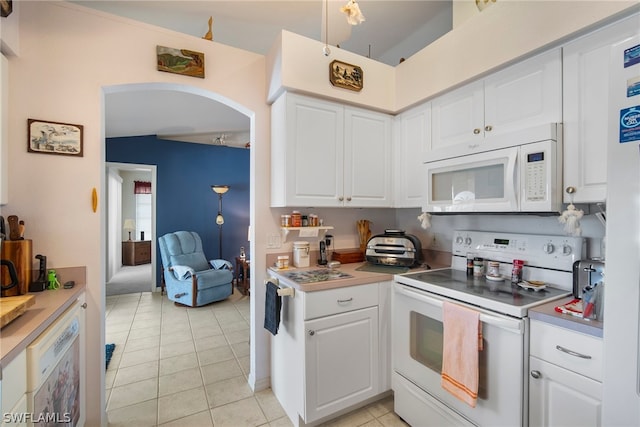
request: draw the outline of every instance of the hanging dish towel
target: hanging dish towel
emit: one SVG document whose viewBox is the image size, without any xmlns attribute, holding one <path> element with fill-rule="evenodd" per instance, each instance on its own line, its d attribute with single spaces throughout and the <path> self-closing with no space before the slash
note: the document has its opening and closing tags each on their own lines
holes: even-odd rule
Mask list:
<svg viewBox="0 0 640 427">
<path fill-rule="evenodd" d="M 282 304 L 281 297 L 277 294 L 278 286 L 269 281 L 266 285 L 264 327 L 275 336 L 277 333 L 279 328 L 281 307 Z"/>
<path fill-rule="evenodd" d="M 456 397 L 470 406 L 475 407 L 477 402 L 479 379 L 479 353 L 482 349 L 482 338 L 481 325 L 478 312 L 449 302 L 443 302 L 443 361 L 441 377 L 441 383 L 442 387 Z"/>
</svg>

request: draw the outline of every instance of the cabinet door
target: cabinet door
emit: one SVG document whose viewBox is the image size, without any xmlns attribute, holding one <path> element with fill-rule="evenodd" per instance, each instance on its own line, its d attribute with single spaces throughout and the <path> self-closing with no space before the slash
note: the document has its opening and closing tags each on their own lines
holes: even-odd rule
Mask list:
<svg viewBox="0 0 640 427">
<path fill-rule="evenodd" d="M 432 100 L 432 108 L 433 129 L 432 134 L 432 150 L 438 150 L 448 148 L 460 144 L 468 143 L 472 145 L 481 141 L 483 137 L 484 119 L 484 90 L 482 81 L 477 81 Z"/>
<path fill-rule="evenodd" d="M 539 125 L 562 122 L 562 65 L 560 49 L 555 49 L 509 67 L 486 78 L 484 82 L 485 97 L 484 102 L 485 108 L 484 137 L 488 138 Z"/>
<path fill-rule="evenodd" d="M 305 367 L 306 388 L 304 421 L 308 423 L 360 402 L 379 393 L 378 307 L 372 307 L 321 318 L 305 322 L 306 334 Z"/>
<path fill-rule="evenodd" d="M 611 45 L 638 32 L 637 18 L 627 19 L 597 31 L 567 44 L 563 47 L 563 102 L 564 164 L 564 186 L 577 189 L 572 198 L 576 202 L 602 202 L 606 200 L 607 156 L 608 118 L 610 49 Z M 566 203 L 571 202 L 571 196 L 565 192 L 564 197 Z"/>
<path fill-rule="evenodd" d="M 425 183 L 424 177 L 423 154 L 429 152 L 431 148 L 431 103 L 426 103 L 420 106 L 400 114 L 396 119 L 397 130 L 396 135 L 398 143 L 394 151 L 394 178 L 395 186 L 394 190 L 395 196 L 394 207 L 422 207 L 422 194 Z"/>
<path fill-rule="evenodd" d="M 601 426 L 602 396 L 602 383 L 593 380 L 534 357 L 530 357 L 529 400 L 529 423 L 531 427 L 541 426 L 548 427 L 559 426 L 566 427 L 573 426 L 580 427 Z"/>
<path fill-rule="evenodd" d="M 351 207 L 392 207 L 391 184 L 391 116 L 366 110 L 351 108 L 345 108 L 344 129 L 345 140 L 344 163 L 344 193 L 340 198 L 344 198 L 344 206 Z"/>
<path fill-rule="evenodd" d="M 343 189 L 344 109 L 341 105 L 292 94 L 286 93 L 272 105 L 272 159 L 271 206 L 341 206 L 340 198 Z"/>
</svg>

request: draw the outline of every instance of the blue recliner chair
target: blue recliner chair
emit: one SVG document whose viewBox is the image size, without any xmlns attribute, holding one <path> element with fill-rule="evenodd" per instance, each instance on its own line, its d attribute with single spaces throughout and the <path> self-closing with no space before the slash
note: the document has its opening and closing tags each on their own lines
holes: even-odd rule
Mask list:
<svg viewBox="0 0 640 427">
<path fill-rule="evenodd" d="M 233 274 L 229 268 L 214 269 L 204 255 L 201 239 L 197 233 L 188 231 L 179 231 L 171 233 L 167 233 L 159 238 L 159 246 L 162 262 L 163 276 L 167 292 L 168 298 L 177 303 L 193 307 L 197 307 L 228 298 L 233 293 Z M 225 265 L 224 261 L 216 259 L 215 265 Z"/>
</svg>

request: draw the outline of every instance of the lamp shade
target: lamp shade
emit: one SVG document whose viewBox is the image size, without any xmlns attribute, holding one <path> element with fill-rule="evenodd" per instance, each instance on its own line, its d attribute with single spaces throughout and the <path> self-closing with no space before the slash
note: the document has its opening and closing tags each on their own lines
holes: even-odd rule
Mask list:
<svg viewBox="0 0 640 427">
<path fill-rule="evenodd" d="M 123 226 L 123 229 L 126 231 L 134 231 L 136 227 L 135 224 L 135 220 L 131 219 L 125 219 Z"/>
<path fill-rule="evenodd" d="M 212 185 L 211 187 L 214 192 L 218 194 L 224 194 L 229 190 L 229 186 L 227 185 Z"/>
<path fill-rule="evenodd" d="M 221 225 L 224 224 L 224 218 L 221 213 L 216 216 L 216 223 L 217 225 Z"/>
</svg>

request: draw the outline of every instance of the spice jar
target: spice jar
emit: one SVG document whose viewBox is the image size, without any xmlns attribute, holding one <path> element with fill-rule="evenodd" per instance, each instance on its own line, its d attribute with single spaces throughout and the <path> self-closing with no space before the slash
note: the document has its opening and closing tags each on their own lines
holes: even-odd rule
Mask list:
<svg viewBox="0 0 640 427">
<path fill-rule="evenodd" d="M 284 227 L 291 227 L 291 215 L 283 214 L 285 215 L 281 215 L 281 226 Z"/>
<path fill-rule="evenodd" d="M 497 261 L 490 261 L 488 262 L 487 275 L 490 276 L 495 277 L 499 277 L 500 275 L 499 269 L 500 265 L 501 264 Z"/>
<path fill-rule="evenodd" d="M 469 277 L 473 275 L 474 263 L 475 254 L 473 253 L 467 253 L 466 264 L 466 273 Z"/>
<path fill-rule="evenodd" d="M 511 282 L 516 284 L 521 282 L 522 280 L 522 271 L 524 263 L 524 261 L 523 260 L 513 259 L 513 264 Z"/>
<path fill-rule="evenodd" d="M 475 257 L 473 263 L 473 276 L 476 277 L 480 277 L 484 275 L 484 259 L 480 257 Z"/>
<path fill-rule="evenodd" d="M 300 212 L 298 211 L 293 211 L 291 215 L 291 226 L 294 227 L 301 227 L 302 225 L 302 216 Z"/>
</svg>

